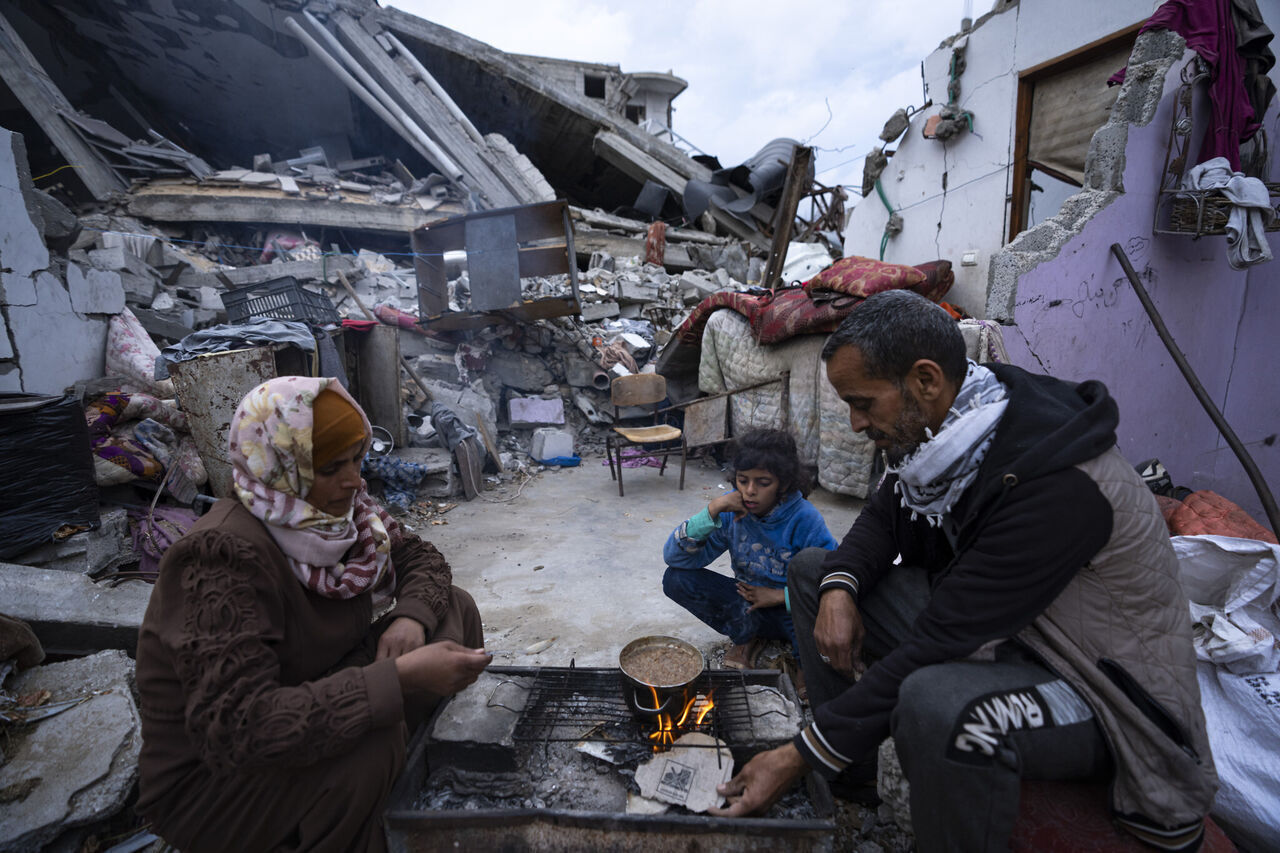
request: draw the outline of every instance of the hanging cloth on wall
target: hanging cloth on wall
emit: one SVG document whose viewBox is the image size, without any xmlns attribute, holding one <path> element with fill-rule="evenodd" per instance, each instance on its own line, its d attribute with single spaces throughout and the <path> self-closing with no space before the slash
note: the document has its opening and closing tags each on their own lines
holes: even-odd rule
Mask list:
<svg viewBox="0 0 1280 853">
<path fill-rule="evenodd" d="M 1245 63 L 1238 49 L 1237 31 L 1233 14 L 1233 0 L 1167 0 L 1143 26 L 1139 34 L 1151 29 L 1167 29 L 1181 34 L 1211 70 L 1211 81 L 1208 93 L 1211 105 L 1210 119 L 1198 156 L 1198 163 L 1217 157 L 1226 157 L 1233 172 L 1241 169 L 1239 149 L 1241 143 L 1251 138 L 1259 128 L 1261 117 L 1256 114 L 1245 81 Z M 1256 28 L 1262 26 L 1259 16 L 1257 26 L 1250 30 L 1248 46 L 1256 60 L 1255 67 L 1268 67 L 1264 54 L 1271 55 L 1267 45 L 1270 33 L 1264 38 Z M 1113 85 L 1124 82 L 1126 68 L 1120 70 L 1107 81 Z"/>
</svg>

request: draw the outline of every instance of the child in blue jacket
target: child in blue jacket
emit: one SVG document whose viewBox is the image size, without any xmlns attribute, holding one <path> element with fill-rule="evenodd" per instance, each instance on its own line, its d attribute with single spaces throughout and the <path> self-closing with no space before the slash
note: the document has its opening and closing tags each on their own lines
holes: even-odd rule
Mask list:
<svg viewBox="0 0 1280 853">
<path fill-rule="evenodd" d="M 736 489 L 712 500 L 706 508 L 678 526 L 663 547 L 667 568 L 662 581 L 665 594 L 715 630 L 728 636 L 734 645 L 725 656 L 725 667 L 752 669 L 767 639 L 787 640 L 795 653 L 794 628 L 785 604 L 788 565 L 793 555 L 807 547 L 835 548 L 837 544 L 817 509 L 805 497 L 808 478 L 800 463 L 794 439 L 784 430 L 754 429 L 737 438 L 729 450 Z M 733 578 L 705 568 L 726 551 L 730 551 Z"/>
</svg>

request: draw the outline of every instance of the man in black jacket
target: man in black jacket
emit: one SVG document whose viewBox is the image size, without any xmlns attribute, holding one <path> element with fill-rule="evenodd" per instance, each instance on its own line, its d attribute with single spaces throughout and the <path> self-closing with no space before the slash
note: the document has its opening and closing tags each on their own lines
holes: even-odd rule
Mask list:
<svg viewBox="0 0 1280 853">
<path fill-rule="evenodd" d="M 1112 779 L 1112 810 L 1123 825 L 1150 843 L 1168 850 L 1195 850 L 1216 784 L 1199 704 L 1186 604 L 1178 584 L 1175 558 L 1153 497 L 1115 448 L 1116 404 L 1097 381 L 1076 385 L 1007 366 L 969 363 L 957 325 L 939 307 L 908 291 L 891 291 L 871 297 L 845 320 L 823 350 L 829 380 L 849 407 L 851 428 L 871 438 L 887 458 L 888 474 L 836 551 L 802 551 L 789 566 L 789 598 L 815 721 L 788 745 L 756 756 L 723 788 L 729 816 L 760 812 L 810 768 L 844 783 L 869 774 L 879 743 L 891 733 L 910 786 L 913 824 L 919 850 L 1007 850 L 1022 779 Z"/>
</svg>

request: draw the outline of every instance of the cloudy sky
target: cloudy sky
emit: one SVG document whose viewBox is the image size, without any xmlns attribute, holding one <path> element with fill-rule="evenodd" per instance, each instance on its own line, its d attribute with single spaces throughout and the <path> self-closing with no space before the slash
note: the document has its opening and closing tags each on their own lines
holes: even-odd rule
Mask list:
<svg viewBox="0 0 1280 853">
<path fill-rule="evenodd" d="M 989 0 L 770 0 L 522 0 L 381 0 L 390 5 L 439 23 L 506 51 L 616 64 L 624 71 L 669 71 L 687 80 L 690 86 L 675 100 L 674 130 L 727 166 L 740 163 L 773 138 L 790 137 L 818 147 L 818 180 L 827 184 L 844 183 L 860 189 L 863 157 L 874 145 L 886 119 L 898 108 L 923 103 L 920 63 L 946 37 L 957 31 L 965 12 L 977 8 L 974 18 L 991 8 Z"/>
</svg>

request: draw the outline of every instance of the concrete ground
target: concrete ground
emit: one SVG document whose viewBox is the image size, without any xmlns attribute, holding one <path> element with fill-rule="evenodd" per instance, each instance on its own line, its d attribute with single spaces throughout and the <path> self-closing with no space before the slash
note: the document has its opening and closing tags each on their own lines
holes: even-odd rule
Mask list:
<svg viewBox="0 0 1280 853">
<path fill-rule="evenodd" d="M 431 520 L 407 519 L 419 535 L 437 546 L 453 566 L 455 583 L 474 595 L 484 620 L 486 646 L 495 653 L 495 664 L 518 666 L 616 666 L 619 652 L 632 639 L 655 633 L 686 639 L 710 655 L 728 642 L 663 595 L 661 588 L 663 546 L 671 530 L 729 487 L 729 476 L 711 460 L 689 460 L 684 491 L 678 490 L 679 466 L 659 477 L 656 467 L 624 470 L 625 497 L 620 497 L 602 457 L 588 457 L 576 468 L 549 468 L 520 487 L 517 481 L 486 492 Z M 846 532 L 864 502 L 818 489 L 810 496 L 838 541 Z M 727 554 L 712 566 L 730 574 Z"/>
</svg>

